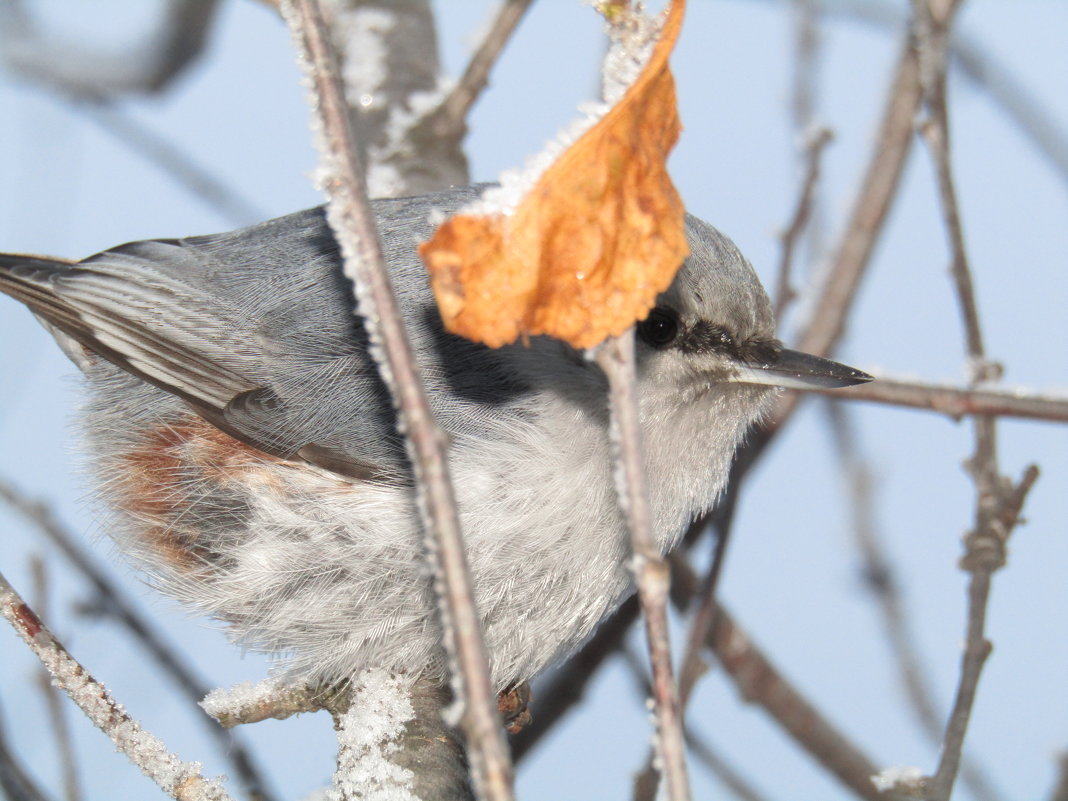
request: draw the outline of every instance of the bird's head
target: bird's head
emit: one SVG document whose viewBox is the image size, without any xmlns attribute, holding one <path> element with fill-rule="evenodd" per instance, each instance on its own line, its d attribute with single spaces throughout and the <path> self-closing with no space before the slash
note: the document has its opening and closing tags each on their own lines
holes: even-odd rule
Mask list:
<svg viewBox="0 0 1068 801">
<path fill-rule="evenodd" d="M 637 327 L 639 370 L 652 383 L 669 392 L 677 392 L 680 402 L 709 394 L 742 402 L 758 413 L 777 387 L 804 389 L 842 387 L 872 380 L 867 374 L 834 361 L 785 348 L 776 337 L 774 316 L 769 299 L 752 267 L 730 240 L 706 223 L 687 214 L 687 238 L 691 252 L 669 289 L 660 296 L 655 307 Z"/>
</svg>

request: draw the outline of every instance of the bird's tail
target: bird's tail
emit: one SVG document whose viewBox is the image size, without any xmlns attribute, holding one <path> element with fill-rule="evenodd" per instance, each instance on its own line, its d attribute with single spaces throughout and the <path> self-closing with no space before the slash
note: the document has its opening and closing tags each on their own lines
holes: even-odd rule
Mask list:
<svg viewBox="0 0 1068 801">
<path fill-rule="evenodd" d="M 84 326 L 79 317 L 55 291 L 56 280 L 77 270 L 77 263 L 64 259 L 30 254 L 0 253 L 0 292 L 8 295 L 27 306 L 52 335 L 65 353 L 81 369 L 86 369 L 90 353 L 77 339 L 76 331 Z"/>
</svg>

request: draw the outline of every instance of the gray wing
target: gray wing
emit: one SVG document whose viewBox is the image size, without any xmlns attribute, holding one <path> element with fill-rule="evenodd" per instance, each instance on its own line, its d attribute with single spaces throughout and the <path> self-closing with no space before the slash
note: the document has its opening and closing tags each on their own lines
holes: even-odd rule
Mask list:
<svg viewBox="0 0 1068 801">
<path fill-rule="evenodd" d="M 356 315 L 350 282 L 342 275 L 337 245 L 320 209 L 312 209 L 225 234 L 184 239 L 139 241 L 97 254 L 77 264 L 27 256 L 0 256 L 0 289 L 22 301 L 52 327 L 139 378 L 177 396 L 221 430 L 265 452 L 288 459 L 302 459 L 354 479 L 398 481 L 407 476 L 406 458 L 389 396 L 368 353 L 367 338 Z M 375 202 L 386 257 L 413 343 L 441 425 L 451 433 L 478 428 L 480 419 L 494 416 L 522 390 L 521 381 L 509 372 L 498 353 L 444 333 L 415 247 L 431 234 L 431 212 L 450 213 L 477 196 L 478 188 L 467 187 L 431 196 Z"/>
</svg>

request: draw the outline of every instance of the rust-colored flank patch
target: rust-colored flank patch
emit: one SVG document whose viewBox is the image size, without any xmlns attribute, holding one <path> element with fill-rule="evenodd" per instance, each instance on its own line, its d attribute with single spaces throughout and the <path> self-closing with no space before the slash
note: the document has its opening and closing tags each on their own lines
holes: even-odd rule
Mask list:
<svg viewBox="0 0 1068 801">
<path fill-rule="evenodd" d="M 117 506 L 135 519 L 142 546 L 178 571 L 210 570 L 219 564 L 220 556 L 213 547 L 219 536 L 219 531 L 206 530 L 210 512 L 223 501 L 242 503 L 247 492 L 240 486 L 240 473 L 278 460 L 233 438 L 198 417 L 190 416 L 145 432 L 140 445 L 121 455 Z"/>
</svg>

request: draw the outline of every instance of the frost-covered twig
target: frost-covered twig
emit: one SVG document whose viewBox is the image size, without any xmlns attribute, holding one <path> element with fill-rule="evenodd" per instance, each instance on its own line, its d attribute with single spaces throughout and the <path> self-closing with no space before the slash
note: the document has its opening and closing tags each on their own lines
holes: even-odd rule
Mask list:
<svg viewBox="0 0 1068 801">
<path fill-rule="evenodd" d="M 448 702 L 448 688 L 423 678 L 415 682 L 380 669 L 369 669 L 353 678 L 346 699 L 334 713 L 339 745 L 335 790 L 343 801 L 474 801 L 458 735 L 443 720 L 440 711 Z"/>
<path fill-rule="evenodd" d="M 653 696 L 655 701 L 660 755 L 670 800 L 679 801 L 690 798 L 680 704 L 672 671 L 667 613 L 670 584 L 670 569 L 659 553 L 653 537 L 647 487 L 644 472 L 636 383 L 633 328 L 619 337 L 610 338 L 595 350 L 597 362 L 608 378 L 617 489 L 631 535 L 634 571 L 645 621 L 653 675 Z"/>
<path fill-rule="evenodd" d="M 400 748 L 399 742 L 407 724 L 415 715 L 407 688 L 384 670 L 371 668 L 352 680 L 349 708 L 335 715 L 335 727 L 338 733 L 338 768 L 334 778 L 334 786 L 340 798 L 347 801 L 420 801 L 414 793 L 414 772 L 397 764 L 392 758 Z"/>
<path fill-rule="evenodd" d="M 52 676 L 54 683 L 68 695 L 97 727 L 101 729 L 130 760 L 165 792 L 179 801 L 230 801 L 219 780 L 204 779 L 199 763 L 186 763 L 168 751 L 160 740 L 143 729 L 69 653 L 56 639 L 4 577 L 0 574 L 0 612 L 27 644 Z"/>
<path fill-rule="evenodd" d="M 463 710 L 463 723 L 476 786 L 484 799 L 511 799 L 512 771 L 500 723 L 467 565 L 453 491 L 449 480 L 444 437 L 435 424 L 389 280 L 366 193 L 364 175 L 344 100 L 344 92 L 319 5 L 315 0 L 291 0 L 281 4 L 308 72 L 329 202 L 327 215 L 343 253 L 345 274 L 354 281 L 360 311 L 379 359 L 379 369 L 397 404 L 418 481 L 419 504 L 428 533 L 428 547 L 433 558 L 446 646 L 451 658 L 455 695 Z"/>
<path fill-rule="evenodd" d="M 246 682 L 232 687 L 215 689 L 205 695 L 199 704 L 203 710 L 225 728 L 272 719 L 282 720 L 297 714 L 321 710 L 328 706 L 324 691 L 316 692 L 303 685 L 290 685 L 270 678 L 257 683 Z"/>
</svg>

